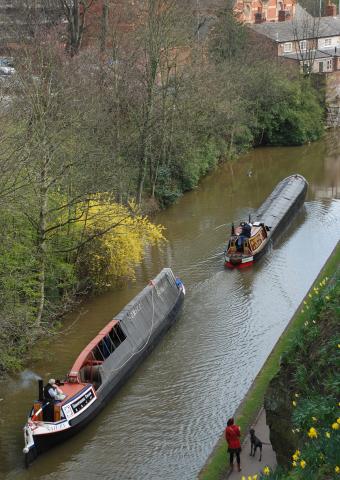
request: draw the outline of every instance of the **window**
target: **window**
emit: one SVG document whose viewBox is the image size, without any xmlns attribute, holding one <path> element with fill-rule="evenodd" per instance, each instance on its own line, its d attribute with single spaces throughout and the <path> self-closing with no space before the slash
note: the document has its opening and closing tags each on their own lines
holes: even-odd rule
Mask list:
<svg viewBox="0 0 340 480">
<path fill-rule="evenodd" d="M 307 47 L 307 41 L 305 40 L 303 40 L 299 42 L 299 45 L 300 51 L 306 51 Z"/>
<path fill-rule="evenodd" d="M 285 43 L 284 44 L 284 53 L 287 53 L 292 52 L 292 44 L 291 42 L 287 42 Z"/>
<path fill-rule="evenodd" d="M 329 70 L 327 71 L 332 70 L 333 64 L 332 59 L 328 59 L 327 62 L 327 70 Z"/>
<path fill-rule="evenodd" d="M 325 38 L 324 41 L 324 45 L 325 47 L 333 45 L 332 44 L 332 38 Z"/>
<path fill-rule="evenodd" d="M 324 70 L 323 66 L 323 62 L 319 62 L 319 73 L 322 73 Z"/>
</svg>

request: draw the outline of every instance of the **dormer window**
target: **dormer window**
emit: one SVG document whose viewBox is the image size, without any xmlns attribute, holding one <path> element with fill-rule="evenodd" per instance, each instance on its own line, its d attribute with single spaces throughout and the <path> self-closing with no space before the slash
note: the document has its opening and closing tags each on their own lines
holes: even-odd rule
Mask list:
<svg viewBox="0 0 340 480">
<path fill-rule="evenodd" d="M 324 45 L 325 47 L 333 45 L 332 44 L 332 38 L 325 38 L 324 41 Z"/>
<path fill-rule="evenodd" d="M 284 48 L 284 53 L 288 53 L 292 52 L 292 42 L 288 42 L 284 43 L 283 50 Z"/>
</svg>

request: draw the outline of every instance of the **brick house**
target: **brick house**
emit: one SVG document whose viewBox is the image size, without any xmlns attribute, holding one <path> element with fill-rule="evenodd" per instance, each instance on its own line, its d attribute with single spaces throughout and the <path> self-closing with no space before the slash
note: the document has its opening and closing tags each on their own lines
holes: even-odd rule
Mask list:
<svg viewBox="0 0 340 480">
<path fill-rule="evenodd" d="M 234 7 L 235 14 L 241 22 L 253 24 L 251 23 L 274 22 L 279 22 L 291 19 L 295 16 L 296 0 L 262 0 L 236 0 Z"/>
<path fill-rule="evenodd" d="M 275 56 L 283 60 L 294 62 L 299 65 L 302 72 L 306 71 L 310 71 L 314 73 L 328 73 L 340 70 L 340 16 L 329 16 L 317 18 L 313 17 L 306 12 L 301 6 L 297 5 L 295 17 L 291 20 L 283 22 L 254 24 L 250 26 L 258 39 L 270 44 L 274 47 Z"/>
</svg>

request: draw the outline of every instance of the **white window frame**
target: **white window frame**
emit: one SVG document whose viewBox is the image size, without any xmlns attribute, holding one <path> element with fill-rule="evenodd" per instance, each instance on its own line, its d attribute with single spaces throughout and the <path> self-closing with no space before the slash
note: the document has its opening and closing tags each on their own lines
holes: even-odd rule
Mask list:
<svg viewBox="0 0 340 480">
<path fill-rule="evenodd" d="M 333 62 L 332 58 L 328 59 L 327 60 L 327 71 L 332 70 L 333 68 Z"/>
<path fill-rule="evenodd" d="M 293 51 L 293 47 L 292 42 L 286 42 L 285 44 L 284 42 L 283 49 L 284 53 L 291 53 Z"/>
<path fill-rule="evenodd" d="M 325 47 L 332 46 L 332 38 L 325 38 L 324 41 L 324 45 Z"/>
<path fill-rule="evenodd" d="M 299 43 L 300 52 L 301 51 L 306 51 L 307 49 L 307 41 L 305 40 L 301 40 Z"/>
</svg>

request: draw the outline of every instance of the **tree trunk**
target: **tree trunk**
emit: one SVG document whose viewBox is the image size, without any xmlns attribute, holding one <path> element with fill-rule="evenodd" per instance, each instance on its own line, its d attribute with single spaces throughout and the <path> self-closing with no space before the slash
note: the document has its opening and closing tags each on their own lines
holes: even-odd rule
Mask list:
<svg viewBox="0 0 340 480">
<path fill-rule="evenodd" d="M 40 326 L 45 304 L 45 280 L 46 258 L 46 225 L 47 219 L 48 197 L 48 177 L 47 172 L 48 162 L 48 158 L 46 158 L 43 163 L 43 164 L 40 176 L 40 211 L 38 229 L 38 244 L 37 248 L 38 252 L 39 272 L 38 274 L 39 288 L 40 299 L 39 299 L 36 324 Z"/>
</svg>

